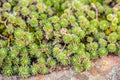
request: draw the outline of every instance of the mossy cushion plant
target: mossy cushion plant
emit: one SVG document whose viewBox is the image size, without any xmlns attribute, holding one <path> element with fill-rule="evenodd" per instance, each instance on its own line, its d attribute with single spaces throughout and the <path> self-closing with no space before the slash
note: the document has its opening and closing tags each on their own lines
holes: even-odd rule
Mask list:
<svg viewBox="0 0 120 80">
<path fill-rule="evenodd" d="M 7 76 L 16 75 L 26 78 L 32 75 L 41 74 L 46 74 L 50 72 L 55 69 L 57 65 L 61 65 L 61 67 L 73 66 L 71 67 L 77 72 L 81 71 L 88 70 L 90 69 L 92 65 L 91 60 L 94 59 L 100 58 L 112 53 L 116 55 L 120 56 L 120 4 L 119 6 L 120 0 L 4 0 L 6 1 L 0 0 L 0 69 L 2 74 Z"/>
</svg>

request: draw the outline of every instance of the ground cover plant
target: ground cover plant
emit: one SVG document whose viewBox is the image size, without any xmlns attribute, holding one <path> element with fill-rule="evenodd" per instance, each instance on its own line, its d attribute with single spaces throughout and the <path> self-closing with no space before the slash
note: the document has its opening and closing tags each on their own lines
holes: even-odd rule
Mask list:
<svg viewBox="0 0 120 80">
<path fill-rule="evenodd" d="M 49 73 L 51 69 L 56 69 L 56 66 L 59 64 L 64 67 L 68 66 L 72 66 L 72 68 L 76 71 L 81 71 L 88 70 L 90 69 L 92 65 L 91 60 L 103 57 L 108 55 L 109 54 L 114 54 L 120 56 L 120 0 L 0 0 L 0 69 L 2 74 L 8 76 L 14 75 L 18 75 L 22 77 L 28 77 L 32 75 L 41 74 L 45 74 Z"/>
</svg>

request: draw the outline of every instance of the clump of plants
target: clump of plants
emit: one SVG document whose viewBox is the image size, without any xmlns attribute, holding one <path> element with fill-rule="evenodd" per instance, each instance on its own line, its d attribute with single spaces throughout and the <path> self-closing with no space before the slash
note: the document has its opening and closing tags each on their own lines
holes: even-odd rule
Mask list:
<svg viewBox="0 0 120 80">
<path fill-rule="evenodd" d="M 41 74 L 45 74 L 50 73 L 51 69 L 55 69 L 58 64 L 62 66 L 62 67 L 71 66 L 76 71 L 81 71 L 88 70 L 90 69 L 92 65 L 91 60 L 106 56 L 111 53 L 113 53 L 120 56 L 120 0 L 0 0 L 0 66 L 1 72 L 3 75 L 10 76 L 16 74 L 22 77 L 28 77 L 31 75 Z"/>
</svg>

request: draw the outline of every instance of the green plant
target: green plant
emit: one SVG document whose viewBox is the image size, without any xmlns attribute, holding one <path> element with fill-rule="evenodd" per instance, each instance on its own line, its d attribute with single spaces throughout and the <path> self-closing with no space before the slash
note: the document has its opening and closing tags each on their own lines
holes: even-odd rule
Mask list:
<svg viewBox="0 0 120 80">
<path fill-rule="evenodd" d="M 19 74 L 21 77 L 25 77 L 26 79 L 26 77 L 30 76 L 30 71 L 28 66 L 20 66 L 19 69 Z"/>
<path fill-rule="evenodd" d="M 120 56 L 120 11 L 118 3 L 119 4 L 120 0 L 64 0 L 5 0 L 5 2 L 4 2 L 0 0 L 0 67 L 1 73 L 7 76 L 10 76 L 15 74 L 26 78 L 32 75 L 42 74 L 46 74 L 50 72 L 52 68 L 53 69 L 56 69 L 56 66 L 60 65 L 62 65 L 58 67 L 72 65 L 72 68 L 77 72 L 85 70 L 89 70 L 92 66 L 91 60 L 103 57 L 109 55 L 109 53 L 113 53 L 119 56 Z"/>
</svg>

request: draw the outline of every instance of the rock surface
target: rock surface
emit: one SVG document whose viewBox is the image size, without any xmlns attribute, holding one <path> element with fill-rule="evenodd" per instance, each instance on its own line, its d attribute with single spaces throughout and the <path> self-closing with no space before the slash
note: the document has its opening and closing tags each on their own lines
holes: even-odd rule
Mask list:
<svg viewBox="0 0 120 80">
<path fill-rule="evenodd" d="M 70 69 L 71 70 L 64 70 L 57 72 L 52 72 L 51 74 L 47 75 L 40 75 L 32 76 L 26 79 L 20 78 L 16 76 L 7 77 L 0 75 L 0 80 L 120 80 L 120 57 L 116 56 L 110 56 L 112 55 L 105 57 L 104 57 L 100 59 L 98 59 L 94 61 L 93 62 L 93 66 L 91 70 L 90 71 L 86 71 L 79 73 L 77 73 Z"/>
</svg>

